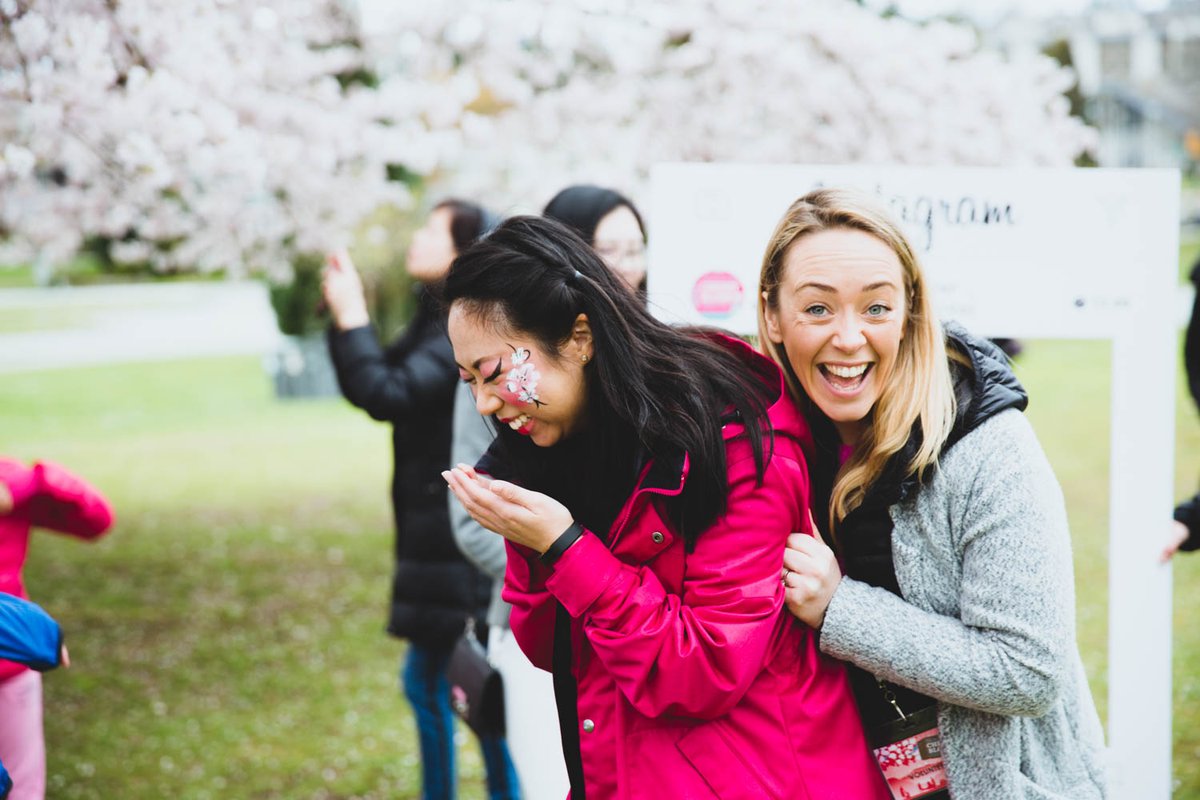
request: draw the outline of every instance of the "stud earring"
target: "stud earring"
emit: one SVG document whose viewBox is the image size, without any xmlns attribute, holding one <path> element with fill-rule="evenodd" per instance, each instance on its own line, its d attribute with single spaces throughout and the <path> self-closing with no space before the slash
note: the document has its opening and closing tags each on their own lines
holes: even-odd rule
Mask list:
<svg viewBox="0 0 1200 800">
<path fill-rule="evenodd" d="M 585 363 L 589 360 L 589 356 L 585 354 L 581 356 L 581 362 Z"/>
</svg>

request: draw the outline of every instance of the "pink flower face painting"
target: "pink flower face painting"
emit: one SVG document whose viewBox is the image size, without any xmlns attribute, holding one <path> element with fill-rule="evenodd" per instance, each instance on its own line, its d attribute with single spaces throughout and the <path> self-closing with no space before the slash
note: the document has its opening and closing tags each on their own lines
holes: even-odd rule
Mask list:
<svg viewBox="0 0 1200 800">
<path fill-rule="evenodd" d="M 512 402 L 527 405 L 531 404 L 539 407 L 543 405 L 536 390 L 541 376 L 532 362 L 529 361 L 530 351 L 524 348 L 514 348 L 514 353 L 511 359 L 512 367 L 507 374 L 505 380 L 505 388 L 510 396 Z"/>
</svg>

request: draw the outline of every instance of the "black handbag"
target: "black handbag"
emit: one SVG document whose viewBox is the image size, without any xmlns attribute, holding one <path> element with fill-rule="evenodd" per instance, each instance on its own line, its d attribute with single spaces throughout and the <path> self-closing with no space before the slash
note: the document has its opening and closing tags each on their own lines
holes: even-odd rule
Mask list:
<svg viewBox="0 0 1200 800">
<path fill-rule="evenodd" d="M 469 617 L 463 633 L 456 642 L 447 664 L 447 676 L 450 686 L 451 706 L 457 715 L 479 736 L 503 736 L 505 732 L 505 708 L 502 676 L 490 663 L 475 633 L 475 621 Z"/>
</svg>

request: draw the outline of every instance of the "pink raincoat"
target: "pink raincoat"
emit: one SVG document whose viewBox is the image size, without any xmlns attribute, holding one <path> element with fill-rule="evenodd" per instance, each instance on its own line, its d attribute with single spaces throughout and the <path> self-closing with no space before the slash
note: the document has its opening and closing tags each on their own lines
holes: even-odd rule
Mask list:
<svg viewBox="0 0 1200 800">
<path fill-rule="evenodd" d="M 6 485 L 13 501 L 13 510 L 7 515 L 0 514 L 0 591 L 28 600 L 22 577 L 22 569 L 27 556 L 31 526 L 43 527 L 86 539 L 98 538 L 112 526 L 113 513 L 110 505 L 100 492 L 62 467 L 50 462 L 37 462 L 32 468 L 14 459 L 0 458 L 0 481 Z M 10 661 L 0 660 L 0 682 L 26 670 L 25 666 Z"/>
<path fill-rule="evenodd" d="M 530 551 L 510 543 L 504 598 L 513 605 L 510 626 L 533 664 L 551 670 L 556 607 L 561 603 L 571 617 L 572 672 L 578 688 L 578 734 L 587 800 L 610 798 L 689 798 L 823 800 L 887 800 L 891 798 L 869 751 L 842 665 L 819 653 L 814 632 L 785 610 L 780 574 L 786 538 L 793 531 L 811 532 L 808 512 L 809 480 L 800 444 L 811 440 L 805 421 L 789 399 L 776 366 L 736 340 L 722 340 L 753 364 L 778 397 L 768 413 L 775 430 L 773 450 L 762 486 L 758 485 L 751 446 L 738 423 L 725 426 L 729 488 L 726 513 L 701 535 L 689 554 L 658 502 L 680 492 L 687 478 L 688 464 L 648 463 L 605 541 L 588 532 L 549 569 Z"/>
</svg>

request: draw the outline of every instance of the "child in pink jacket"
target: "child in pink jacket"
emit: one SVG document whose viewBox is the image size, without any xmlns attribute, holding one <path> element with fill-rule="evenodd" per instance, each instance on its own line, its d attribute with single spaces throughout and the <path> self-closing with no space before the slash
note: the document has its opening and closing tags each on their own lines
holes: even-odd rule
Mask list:
<svg viewBox="0 0 1200 800">
<path fill-rule="evenodd" d="M 60 466 L 47 462 L 37 462 L 31 468 L 13 459 L 0 458 L 0 592 L 28 600 L 22 577 L 22 570 L 27 554 L 31 528 L 37 526 L 88 539 L 97 538 L 111 527 L 114 518 L 109 503 L 98 491 Z M 0 758 L 12 776 L 15 787 L 11 800 L 43 800 L 45 789 L 45 753 L 42 722 L 42 688 L 40 674 L 12 661 L 0 660 Z"/>
</svg>

